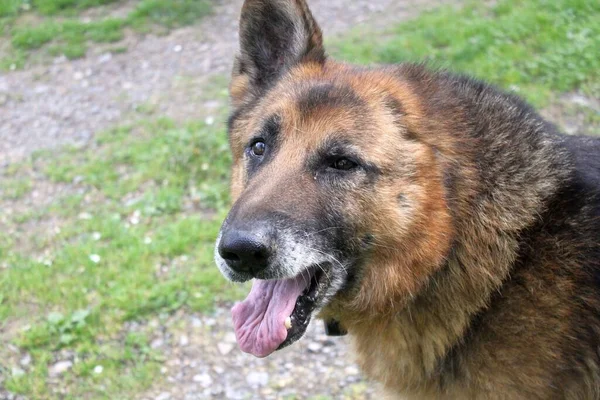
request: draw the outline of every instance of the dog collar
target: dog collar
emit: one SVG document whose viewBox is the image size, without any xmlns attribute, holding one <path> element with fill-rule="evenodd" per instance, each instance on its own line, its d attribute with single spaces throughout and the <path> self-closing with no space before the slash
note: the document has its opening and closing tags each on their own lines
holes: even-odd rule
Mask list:
<svg viewBox="0 0 600 400">
<path fill-rule="evenodd" d="M 347 334 L 347 330 L 341 325 L 339 321 L 332 319 L 324 321 L 325 332 L 327 336 L 344 336 Z"/>
</svg>

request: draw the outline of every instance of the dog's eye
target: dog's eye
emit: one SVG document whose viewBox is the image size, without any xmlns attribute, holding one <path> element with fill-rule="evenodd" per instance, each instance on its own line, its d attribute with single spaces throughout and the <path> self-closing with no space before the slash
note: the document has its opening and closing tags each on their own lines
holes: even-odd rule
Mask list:
<svg viewBox="0 0 600 400">
<path fill-rule="evenodd" d="M 265 143 L 262 141 L 257 141 L 252 144 L 251 149 L 252 153 L 256 156 L 260 156 L 264 155 L 264 154 L 266 147 Z"/>
<path fill-rule="evenodd" d="M 339 158 L 332 163 L 330 167 L 339 170 L 340 170 L 346 171 L 354 168 L 358 165 L 356 163 L 346 158 Z"/>
</svg>

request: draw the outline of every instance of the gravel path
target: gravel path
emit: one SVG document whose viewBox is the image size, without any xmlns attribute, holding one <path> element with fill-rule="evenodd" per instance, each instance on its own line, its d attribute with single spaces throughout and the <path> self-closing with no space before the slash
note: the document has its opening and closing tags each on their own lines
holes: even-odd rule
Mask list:
<svg viewBox="0 0 600 400">
<path fill-rule="evenodd" d="M 212 74 L 228 73 L 237 44 L 237 18 L 243 0 L 221 0 L 213 14 L 196 26 L 178 30 L 166 36 L 151 36 L 125 39 L 128 51 L 122 54 L 103 53 L 92 49 L 87 58 L 71 62 L 59 57 L 50 65 L 37 66 L 24 71 L 10 73 L 0 76 L 0 166 L 20 159 L 37 149 L 57 147 L 66 144 L 84 144 L 92 138 L 94 133 L 129 119 L 137 108 L 151 106 L 158 114 L 178 119 L 187 119 L 201 116 L 207 108 L 220 106 L 212 102 L 201 101 L 207 81 Z M 440 0 L 310 0 L 310 5 L 327 35 L 334 35 L 363 23 L 368 23 L 372 26 L 381 26 L 404 19 L 424 9 L 444 2 Z"/>
<path fill-rule="evenodd" d="M 291 346 L 264 359 L 259 359 L 239 351 L 234 336 L 228 307 L 219 309 L 212 316 L 177 314 L 163 323 L 151 321 L 156 327 L 157 334 L 151 342 L 152 347 L 165 353 L 168 358 L 161 369 L 165 382 L 138 397 L 145 400 L 200 399 L 303 399 L 324 397 L 335 399 L 376 399 L 375 386 L 362 380 L 357 367 L 353 364 L 347 337 L 333 338 L 325 336 L 320 320 L 310 325 L 305 338 Z"/>
</svg>

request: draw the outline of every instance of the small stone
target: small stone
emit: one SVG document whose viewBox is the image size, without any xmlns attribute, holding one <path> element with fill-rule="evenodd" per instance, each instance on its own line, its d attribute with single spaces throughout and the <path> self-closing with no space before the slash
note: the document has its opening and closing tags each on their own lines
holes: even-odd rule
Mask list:
<svg viewBox="0 0 600 400">
<path fill-rule="evenodd" d="M 571 102 L 576 105 L 589 108 L 594 109 L 594 106 L 592 101 L 588 98 L 584 96 L 577 94 L 573 94 L 570 99 Z"/>
<path fill-rule="evenodd" d="M 222 375 L 225 371 L 225 369 L 221 367 L 217 366 L 214 366 L 213 369 L 217 374 Z"/>
<path fill-rule="evenodd" d="M 154 399 L 157 400 L 169 400 L 171 398 L 171 394 L 167 392 L 162 392 Z"/>
<path fill-rule="evenodd" d="M 578 123 L 571 121 L 568 120 L 563 123 L 563 129 L 566 134 L 570 135 L 574 135 L 578 133 L 579 129 Z"/>
<path fill-rule="evenodd" d="M 250 386 L 255 387 L 264 386 L 268 384 L 269 380 L 269 374 L 265 372 L 250 372 L 246 377 L 246 381 Z"/>
<path fill-rule="evenodd" d="M 235 344 L 237 343 L 237 339 L 236 338 L 235 333 L 231 332 L 227 332 L 229 333 L 225 334 L 224 339 L 223 337 L 224 342 L 229 343 Z"/>
<path fill-rule="evenodd" d="M 51 376 L 55 376 L 60 375 L 64 373 L 72 367 L 73 363 L 70 361 L 59 361 L 51 367 L 50 368 L 49 373 Z"/>
<path fill-rule="evenodd" d="M 95 254 L 91 254 L 89 257 L 89 258 L 92 262 L 97 264 L 98 263 L 101 261 L 101 257 L 99 255 Z"/>
<path fill-rule="evenodd" d="M 234 348 L 234 345 L 230 343 L 218 343 L 217 346 L 218 349 L 220 354 L 222 355 L 226 355 L 230 353 Z"/>
<path fill-rule="evenodd" d="M 42 94 L 48 92 L 49 88 L 50 87 L 43 85 L 39 85 L 41 86 L 37 86 L 34 88 L 34 92 L 37 94 Z"/>
<path fill-rule="evenodd" d="M 217 100 L 211 100 L 204 103 L 204 108 L 207 109 L 216 109 L 222 106 L 222 102 Z"/>
<path fill-rule="evenodd" d="M 96 374 L 101 374 L 103 371 L 103 367 L 102 365 L 98 365 L 94 368 L 93 372 Z"/>
<path fill-rule="evenodd" d="M 347 375 L 357 375 L 360 373 L 359 369 L 355 366 L 349 366 L 345 368 L 344 371 Z"/>
<path fill-rule="evenodd" d="M 75 72 L 74 76 L 73 76 L 75 80 L 82 80 L 84 76 L 84 73 L 80 71 L 76 71 L 78 72 Z"/>
<path fill-rule="evenodd" d="M 152 349 L 156 349 L 162 347 L 164 343 L 164 342 L 161 338 L 157 338 L 152 341 L 150 345 Z"/>
<path fill-rule="evenodd" d="M 210 375 L 206 373 L 202 373 L 204 374 L 198 374 L 193 377 L 193 381 L 199 383 L 202 387 L 206 388 L 210 386 L 211 385 L 213 381 Z"/>
<path fill-rule="evenodd" d="M 183 48 L 184 47 L 180 45 L 176 45 L 175 47 L 174 45 L 173 51 L 177 53 L 181 52 Z"/>
<path fill-rule="evenodd" d="M 180 346 L 184 347 L 188 345 L 189 343 L 189 339 L 186 335 L 182 335 L 180 338 L 179 342 Z"/>
<path fill-rule="evenodd" d="M 101 64 L 105 63 L 111 60 L 112 58 L 112 54 L 110 53 L 106 53 L 102 55 L 98 58 L 98 63 Z"/>
<path fill-rule="evenodd" d="M 223 394 L 225 391 L 222 385 L 217 385 L 219 384 L 215 385 L 211 388 L 210 393 L 211 395 L 215 396 Z"/>
<path fill-rule="evenodd" d="M 25 375 L 25 371 L 22 369 L 18 367 L 13 367 L 11 371 L 13 377 L 20 377 L 24 375 Z"/>
<path fill-rule="evenodd" d="M 92 219 L 92 215 L 91 214 L 86 212 L 83 212 L 78 215 L 78 217 L 79 219 L 84 220 L 88 220 Z"/>
<path fill-rule="evenodd" d="M 274 387 L 280 389 L 284 388 L 290 385 L 294 382 L 294 379 L 290 376 L 283 376 L 276 382 L 275 383 Z"/>
<path fill-rule="evenodd" d="M 139 210 L 136 210 L 133 214 L 130 219 L 130 223 L 133 225 L 135 225 L 139 224 L 141 214 Z"/>
<path fill-rule="evenodd" d="M 308 344 L 308 350 L 311 352 L 316 353 L 320 351 L 323 347 L 320 343 L 316 342 L 312 342 Z"/>
<path fill-rule="evenodd" d="M 225 391 L 225 398 L 228 399 L 234 400 L 243 399 L 249 398 L 249 393 L 248 393 L 244 391 L 240 391 L 236 389 L 231 387 L 227 387 Z"/>
<path fill-rule="evenodd" d="M 31 364 L 32 358 L 30 354 L 26 354 L 20 361 L 20 364 L 23 366 L 27 366 Z"/>
</svg>

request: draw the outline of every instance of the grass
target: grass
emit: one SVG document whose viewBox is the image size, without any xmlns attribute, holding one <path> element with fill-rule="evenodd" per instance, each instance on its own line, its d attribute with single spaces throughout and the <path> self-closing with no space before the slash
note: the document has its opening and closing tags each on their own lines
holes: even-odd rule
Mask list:
<svg viewBox="0 0 600 400">
<path fill-rule="evenodd" d="M 207 0 L 143 0 L 137 1 L 134 8 L 125 16 L 105 16 L 95 20 L 87 21 L 80 18 L 79 14 L 84 10 L 91 8 L 105 6 L 111 3 L 122 3 L 116 0 L 40 0 L 32 2 L 9 0 L 1 0 L 0 5 L 0 32 L 11 44 L 11 49 L 0 63 L 5 68 L 19 68 L 25 65 L 31 53 L 41 48 L 46 48 L 49 55 L 55 56 L 63 54 L 70 59 L 82 57 L 86 54 L 89 43 L 113 43 L 122 40 L 127 28 L 140 32 L 146 32 L 157 26 L 167 30 L 194 23 L 211 11 L 211 3 Z M 106 9 L 104 14 L 108 14 Z"/>
<path fill-rule="evenodd" d="M 240 297 L 244 289 L 226 283 L 212 263 L 213 243 L 229 201 L 227 190 L 229 156 L 224 126 L 226 110 L 221 110 L 215 125 L 202 122 L 180 124 L 154 115 L 156 110 L 146 103 L 138 110 L 141 121 L 97 134 L 93 144 L 84 149 L 74 148 L 38 153 L 20 164 L 11 164 L 1 172 L 0 202 L 6 210 L 32 201 L 32 190 L 39 190 L 40 183 L 64 190 L 51 201 L 0 214 L 0 362 L 0 387 L 36 399 L 63 398 L 130 398 L 156 381 L 163 356 L 151 348 L 152 330 L 147 321 L 162 318 L 180 309 L 207 312 L 218 303 Z M 597 51 L 599 6 L 594 2 L 557 0 L 553 2 L 505 0 L 488 9 L 477 5 L 458 10 L 448 8 L 429 13 L 388 31 L 380 40 L 369 34 L 333 41 L 333 54 L 357 62 L 392 62 L 427 57 L 434 63 L 472 73 L 518 92 L 539 104 L 566 91 L 598 92 L 599 83 Z M 49 379 L 49 369 L 57 360 L 71 359 L 74 366 L 58 378 Z M 214 97 L 225 97 L 225 83 L 220 81 L 210 89 Z M 18 359 L 28 353 L 32 359 L 30 366 L 21 367 Z M 171 18 L 167 14 L 151 17 L 151 12 L 143 10 L 144 18 Z M 139 332 L 128 329 L 133 320 L 141 323 Z M 68 7 L 47 12 L 64 14 Z M 585 117 L 598 122 L 598 113 Z M 16 356 L 8 344 L 18 348 Z"/>
<path fill-rule="evenodd" d="M 593 97 L 600 97 L 600 59 L 598 51 L 600 47 L 600 2 L 589 0 L 503 0 L 490 7 L 481 2 L 473 3 L 459 10 L 448 8 L 427 13 L 414 20 L 383 33 L 365 35 L 364 31 L 357 31 L 351 39 L 332 43 L 337 52 L 342 58 L 360 63 L 390 63 L 428 60 L 432 65 L 447 67 L 479 77 L 520 93 L 537 106 L 547 105 L 553 93 L 580 90 Z"/>
<path fill-rule="evenodd" d="M 36 10 L 45 15 L 54 15 L 60 13 L 71 13 L 82 10 L 117 2 L 119 0 L 34 0 L 33 4 Z"/>
<path fill-rule="evenodd" d="M 3 383 L 8 390 L 38 399 L 52 398 L 56 396 L 47 380 L 48 366 L 59 360 L 67 348 L 77 362 L 61 379 L 68 398 L 121 396 L 125 393 L 138 391 L 151 384 L 161 357 L 152 352 L 148 344 L 149 331 L 132 338 L 126 327 L 129 321 L 142 321 L 172 312 L 183 307 L 189 310 L 206 312 L 220 302 L 239 297 L 241 289 L 226 283 L 213 264 L 213 244 L 228 201 L 227 189 L 229 156 L 223 125 L 208 125 L 202 121 L 178 126 L 171 120 L 158 118 L 110 130 L 97 136 L 92 149 L 66 149 L 58 154 L 39 153 L 26 163 L 7 169 L 3 178 L 12 184 L 3 193 L 3 201 L 16 202 L 37 184 L 29 178 L 34 172 L 49 185 L 74 186 L 78 189 L 57 198 L 36 214 L 14 215 L 8 223 L 19 235 L 0 234 L 0 330 L 16 324 L 25 327 L 8 340 L 33 357 L 31 367 L 24 373 L 18 369 Z M 24 226 L 41 224 L 51 218 L 61 221 L 59 234 L 49 235 L 24 231 Z M 6 365 L 9 354 L 0 349 L 0 366 L 8 372 L 15 366 Z M 92 372 L 99 364 L 103 369 L 101 376 Z"/>
</svg>

